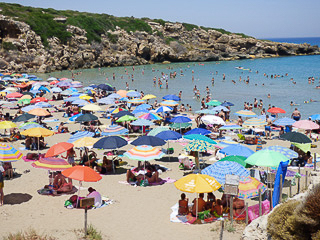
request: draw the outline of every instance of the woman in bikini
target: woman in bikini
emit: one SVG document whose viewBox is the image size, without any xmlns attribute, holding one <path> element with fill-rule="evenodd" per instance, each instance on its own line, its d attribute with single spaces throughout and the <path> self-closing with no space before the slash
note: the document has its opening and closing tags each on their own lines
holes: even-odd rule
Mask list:
<svg viewBox="0 0 320 240">
<path fill-rule="evenodd" d="M 178 204 L 179 204 L 178 214 L 181 215 L 185 215 L 189 214 L 188 202 L 188 198 L 186 198 L 186 196 L 183 192 L 181 195 L 181 199 L 180 199 Z"/>
</svg>

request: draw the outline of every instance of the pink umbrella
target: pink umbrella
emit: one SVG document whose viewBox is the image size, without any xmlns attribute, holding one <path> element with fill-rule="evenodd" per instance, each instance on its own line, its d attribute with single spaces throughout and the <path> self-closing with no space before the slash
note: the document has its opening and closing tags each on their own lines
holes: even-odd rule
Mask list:
<svg viewBox="0 0 320 240">
<path fill-rule="evenodd" d="M 299 120 L 301 121 L 296 121 L 292 126 L 296 128 L 308 130 L 319 129 L 319 125 L 309 120 Z"/>
</svg>

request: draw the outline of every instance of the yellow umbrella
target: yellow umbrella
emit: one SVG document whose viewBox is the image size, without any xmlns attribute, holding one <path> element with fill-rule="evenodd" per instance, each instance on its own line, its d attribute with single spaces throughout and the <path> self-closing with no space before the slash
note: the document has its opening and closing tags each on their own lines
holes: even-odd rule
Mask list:
<svg viewBox="0 0 320 240">
<path fill-rule="evenodd" d="M 6 96 L 8 94 L 5 92 L 0 92 L 1 97 L 2 96 Z"/>
<path fill-rule="evenodd" d="M 52 114 L 50 113 L 45 109 L 41 108 L 36 108 L 31 110 L 28 112 L 28 113 L 32 115 L 41 116 L 48 116 Z"/>
<path fill-rule="evenodd" d="M 88 95 L 82 95 L 84 96 L 80 96 L 79 98 L 85 100 L 89 100 L 94 98 L 92 97 L 91 97 Z"/>
<path fill-rule="evenodd" d="M 195 193 L 205 193 L 212 192 L 218 190 L 221 186 L 221 185 L 215 178 L 208 175 L 202 174 L 190 174 L 173 183 L 175 184 L 176 188 L 184 192 Z"/>
<path fill-rule="evenodd" d="M 73 143 L 74 147 L 90 147 L 94 145 L 99 139 L 90 137 L 84 137 L 80 139 L 79 139 L 74 142 Z"/>
<path fill-rule="evenodd" d="M 13 128 L 17 127 L 17 125 L 11 121 L 1 121 L 0 124 L 0 129 L 4 129 Z"/>
<path fill-rule="evenodd" d="M 102 111 L 101 107 L 97 106 L 99 105 L 92 104 L 89 104 L 85 105 L 83 108 L 82 106 L 82 110 L 91 111 Z"/>
<path fill-rule="evenodd" d="M 25 99 L 31 99 L 33 98 L 29 95 L 27 94 L 23 96 L 20 98 L 20 100 Z"/>
<path fill-rule="evenodd" d="M 146 100 L 152 99 L 157 97 L 156 96 L 152 94 L 148 94 L 146 95 L 141 99 Z"/>
<path fill-rule="evenodd" d="M 46 137 L 54 135 L 54 132 L 45 128 L 35 127 L 37 128 L 31 128 L 26 130 L 22 132 L 21 131 L 21 135 L 23 135 L 31 137 Z"/>
</svg>

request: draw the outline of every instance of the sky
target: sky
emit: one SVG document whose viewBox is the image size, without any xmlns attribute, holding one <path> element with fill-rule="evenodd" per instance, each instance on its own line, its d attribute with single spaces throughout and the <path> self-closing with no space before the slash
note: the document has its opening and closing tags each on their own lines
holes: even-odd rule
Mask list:
<svg viewBox="0 0 320 240">
<path fill-rule="evenodd" d="M 207 27 L 220 28 L 233 32 L 241 33 L 261 39 L 276 38 L 299 37 L 320 37 L 320 15 L 318 12 L 320 8 L 320 0 L 218 0 L 200 0 L 196 1 L 184 0 L 118 0 L 114 1 L 106 0 L 3 0 L 0 2 L 15 3 L 27 6 L 46 8 L 52 8 L 60 10 L 75 10 L 83 12 L 102 13 L 118 16 L 148 17 L 153 19 L 158 18 L 174 22 L 185 22 Z"/>
</svg>

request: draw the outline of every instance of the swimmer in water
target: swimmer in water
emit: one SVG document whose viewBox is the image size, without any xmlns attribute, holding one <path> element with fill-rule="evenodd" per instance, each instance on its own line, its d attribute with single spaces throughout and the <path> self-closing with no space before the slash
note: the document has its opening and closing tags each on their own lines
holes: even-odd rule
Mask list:
<svg viewBox="0 0 320 240">
<path fill-rule="evenodd" d="M 269 93 L 267 97 L 270 98 L 271 98 L 271 95 Z"/>
</svg>

